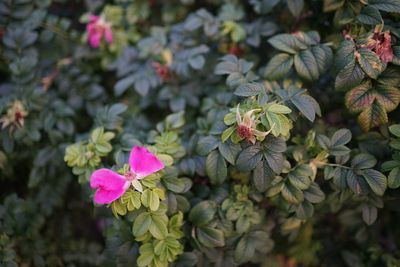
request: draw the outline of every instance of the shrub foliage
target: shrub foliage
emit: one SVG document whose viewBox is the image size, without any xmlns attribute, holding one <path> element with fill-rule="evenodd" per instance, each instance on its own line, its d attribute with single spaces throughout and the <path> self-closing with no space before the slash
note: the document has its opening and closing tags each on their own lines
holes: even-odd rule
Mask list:
<svg viewBox="0 0 400 267">
<path fill-rule="evenodd" d="M 0 266 L 175 266 L 179 267 L 202 266 L 352 266 L 400 266 L 400 119 L 400 0 L 164 0 L 5 0 L 0 2 L 0 96 L 0 175 Z M 122 172 L 126 169 L 131 148 L 143 145 L 165 165 L 163 169 L 138 181 L 141 190 L 130 186 L 120 198 L 107 205 L 96 205 L 89 183 L 93 172 L 103 167 Z"/>
</svg>

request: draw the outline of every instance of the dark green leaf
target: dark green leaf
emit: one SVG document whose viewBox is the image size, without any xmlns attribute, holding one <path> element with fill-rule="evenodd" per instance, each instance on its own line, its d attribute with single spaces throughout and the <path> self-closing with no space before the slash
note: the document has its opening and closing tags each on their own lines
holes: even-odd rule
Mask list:
<svg viewBox="0 0 400 267">
<path fill-rule="evenodd" d="M 362 175 L 365 179 L 373 192 L 379 196 L 383 195 L 386 189 L 387 185 L 387 180 L 385 176 L 381 173 L 375 170 L 371 169 L 366 169 L 362 171 Z"/>
<path fill-rule="evenodd" d="M 213 219 L 216 212 L 216 203 L 212 201 L 202 201 L 194 206 L 191 210 L 189 214 L 189 220 L 196 225 L 205 225 L 211 221 Z"/>
<path fill-rule="evenodd" d="M 225 244 L 224 235 L 222 231 L 220 230 L 209 227 L 199 227 L 196 232 L 198 241 L 204 246 L 209 248 L 218 247 L 223 247 Z"/>
<path fill-rule="evenodd" d="M 363 207 L 362 212 L 362 217 L 364 221 L 367 225 L 371 225 L 376 221 L 377 217 L 377 208 L 372 206 L 367 206 L 367 205 Z"/>
<path fill-rule="evenodd" d="M 227 176 L 227 166 L 224 158 L 223 157 L 219 152 L 215 150 L 210 153 L 207 158 L 206 163 L 206 172 L 209 177 L 212 184 L 220 184 L 224 182 Z"/>
<path fill-rule="evenodd" d="M 293 56 L 285 53 L 280 53 L 282 54 L 278 54 L 271 58 L 271 59 L 268 63 L 265 69 L 264 76 L 265 77 L 269 80 L 276 80 L 282 78 L 283 76 L 289 72 L 292 67 L 293 63 Z"/>
</svg>

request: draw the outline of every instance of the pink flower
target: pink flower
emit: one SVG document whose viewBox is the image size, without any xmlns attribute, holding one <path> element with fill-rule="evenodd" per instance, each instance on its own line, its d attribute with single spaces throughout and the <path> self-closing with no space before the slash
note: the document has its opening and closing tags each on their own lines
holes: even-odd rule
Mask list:
<svg viewBox="0 0 400 267">
<path fill-rule="evenodd" d="M 137 190 L 140 192 L 144 191 L 139 180 L 164 168 L 164 164 L 158 160 L 156 156 L 150 152 L 144 147 L 137 146 L 132 149 L 130 154 L 129 161 L 130 169 L 125 172 L 123 176 L 111 170 L 103 168 L 95 171 L 91 176 L 90 181 L 90 186 L 96 190 L 94 198 L 95 203 L 102 204 L 108 204 L 114 201 L 123 195 L 128 188 L 132 185 Z"/>
<path fill-rule="evenodd" d="M 90 22 L 87 24 L 86 29 L 90 46 L 94 48 L 98 48 L 100 44 L 102 37 L 104 36 L 106 41 L 110 44 L 112 43 L 113 39 L 111 27 L 111 24 L 106 22 L 102 17 L 93 15 L 90 15 L 89 20 L 90 18 Z"/>
</svg>

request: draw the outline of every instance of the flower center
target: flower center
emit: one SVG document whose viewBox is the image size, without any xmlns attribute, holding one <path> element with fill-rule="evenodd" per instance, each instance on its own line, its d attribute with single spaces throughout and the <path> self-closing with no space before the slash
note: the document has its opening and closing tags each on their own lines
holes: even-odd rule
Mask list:
<svg viewBox="0 0 400 267">
<path fill-rule="evenodd" d="M 238 135 L 242 138 L 247 139 L 251 139 L 253 135 L 252 129 L 249 127 L 245 125 L 241 124 L 239 125 L 238 126 Z"/>
<path fill-rule="evenodd" d="M 126 172 L 124 176 L 125 176 L 126 180 L 131 181 L 135 180 L 137 176 L 137 174 L 129 170 L 129 171 Z"/>
</svg>

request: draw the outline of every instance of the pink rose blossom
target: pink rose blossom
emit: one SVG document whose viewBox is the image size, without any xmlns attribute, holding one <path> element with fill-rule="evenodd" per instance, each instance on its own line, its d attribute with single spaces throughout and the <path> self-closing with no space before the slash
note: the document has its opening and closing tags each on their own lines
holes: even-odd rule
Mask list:
<svg viewBox="0 0 400 267">
<path fill-rule="evenodd" d="M 158 160 L 156 156 L 150 152 L 144 147 L 137 146 L 132 149 L 130 154 L 129 161 L 130 169 L 121 175 L 111 170 L 103 168 L 95 171 L 91 176 L 90 181 L 90 186 L 96 190 L 94 198 L 95 203 L 100 204 L 108 204 L 120 198 L 131 185 L 137 190 L 141 192 L 143 191 L 142 184 L 138 181 L 141 179 L 164 168 L 164 164 Z"/>
<path fill-rule="evenodd" d="M 105 40 L 110 44 L 112 43 L 113 39 L 111 27 L 111 24 L 106 22 L 103 18 L 99 16 L 91 15 L 89 18 L 89 22 L 86 27 L 86 29 L 88 37 L 88 41 L 91 47 L 96 48 L 98 48 L 100 44 L 102 38 L 104 35 Z"/>
</svg>

